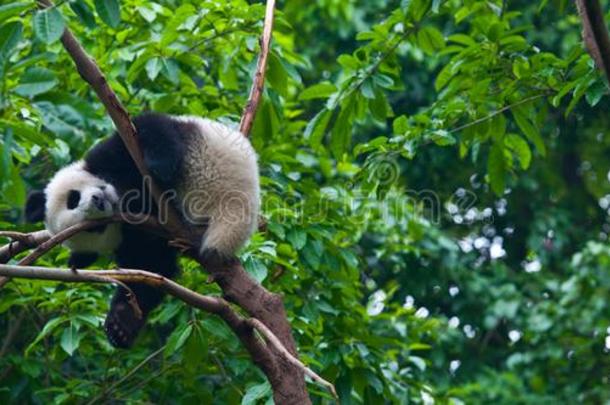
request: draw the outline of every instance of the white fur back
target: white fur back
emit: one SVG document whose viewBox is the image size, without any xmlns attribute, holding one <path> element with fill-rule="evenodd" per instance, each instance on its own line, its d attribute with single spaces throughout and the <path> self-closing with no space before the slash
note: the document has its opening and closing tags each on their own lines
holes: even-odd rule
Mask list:
<svg viewBox="0 0 610 405">
<path fill-rule="evenodd" d="M 191 116 L 179 116 L 174 119 L 194 124 L 198 131 L 188 135 L 187 147 L 183 177 L 185 180 L 177 190 L 182 212 L 187 220 L 195 223 L 209 221 L 208 227 L 203 239 L 201 249 L 214 249 L 223 254 L 231 255 L 244 245 L 256 228 L 259 208 L 259 182 L 257 156 L 248 139 L 241 133 L 218 122 Z"/>
</svg>

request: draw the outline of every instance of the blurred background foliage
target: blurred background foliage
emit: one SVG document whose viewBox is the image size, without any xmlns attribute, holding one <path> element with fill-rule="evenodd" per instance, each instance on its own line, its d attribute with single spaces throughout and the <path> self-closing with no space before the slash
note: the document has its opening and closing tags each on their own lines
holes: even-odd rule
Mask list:
<svg viewBox="0 0 610 405">
<path fill-rule="evenodd" d="M 279 1 L 265 93 L 251 137 L 260 157 L 266 230 L 257 234 L 240 255 L 248 271 L 269 289 L 283 294 L 302 360 L 337 386 L 342 404 L 415 403 L 608 403 L 610 399 L 610 248 L 608 244 L 610 201 L 610 119 L 606 84 L 581 46 L 579 15 L 567 0 L 520 1 L 443 0 Z M 57 39 L 68 24 L 108 77 L 110 84 L 133 115 L 145 110 L 201 115 L 237 123 L 246 100 L 258 50 L 265 4 L 240 1 L 61 0 L 54 9 L 38 11 L 34 1 L 1 0 L 0 11 L 0 222 L 1 228 L 25 231 L 41 228 L 23 224 L 22 208 L 27 190 L 41 188 L 56 169 L 80 156 L 113 129 L 99 101 L 79 76 Z M 0 400 L 4 403 L 92 403 L 96 401 L 190 403 L 272 403 L 270 387 L 228 328 L 219 320 L 170 299 L 157 311 L 134 349 L 120 352 L 108 346 L 101 327 L 112 288 L 20 280 L 9 283 L 0 294 Z M 185 259 L 180 283 L 205 294 L 221 293 L 194 264 Z M 38 262 L 42 265 L 66 266 L 67 252 L 59 248 Z M 308 384 L 314 403 L 331 402 L 322 388 Z M 113 266 L 109 261 L 96 263 L 101 268 Z"/>
</svg>

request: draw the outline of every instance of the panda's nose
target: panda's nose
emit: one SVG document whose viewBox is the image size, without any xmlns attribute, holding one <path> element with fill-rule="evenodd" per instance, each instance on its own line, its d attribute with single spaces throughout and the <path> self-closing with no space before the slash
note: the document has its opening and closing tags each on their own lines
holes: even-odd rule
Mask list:
<svg viewBox="0 0 610 405">
<path fill-rule="evenodd" d="M 104 199 L 101 197 L 97 195 L 93 195 L 92 198 L 92 202 L 93 204 L 98 210 L 103 211 L 104 209 Z"/>
</svg>

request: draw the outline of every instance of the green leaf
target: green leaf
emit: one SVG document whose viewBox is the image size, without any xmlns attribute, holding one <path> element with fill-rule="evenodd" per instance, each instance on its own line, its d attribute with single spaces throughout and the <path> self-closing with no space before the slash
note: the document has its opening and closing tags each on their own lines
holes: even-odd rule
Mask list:
<svg viewBox="0 0 610 405">
<path fill-rule="evenodd" d="M 337 89 L 335 85 L 329 82 L 322 82 L 309 87 L 302 92 L 299 96 L 299 100 L 309 100 L 313 99 L 326 98 L 333 94 Z"/>
<path fill-rule="evenodd" d="M 324 135 L 330 119 L 332 115 L 332 111 L 327 109 L 323 109 L 308 123 L 304 131 L 304 135 L 305 139 L 309 139 L 309 143 L 311 147 L 315 149 L 320 146 L 322 139 Z"/>
<path fill-rule="evenodd" d="M 26 197 L 26 191 L 25 184 L 22 177 L 18 167 L 11 163 L 11 173 L 10 182 L 4 191 L 3 197 L 12 207 L 16 208 L 20 208 L 24 206 Z"/>
<path fill-rule="evenodd" d="M 409 128 L 408 119 L 405 115 L 402 115 L 393 120 L 393 133 L 396 135 L 403 135 L 407 132 Z"/>
<path fill-rule="evenodd" d="M 162 67 L 161 71 L 164 76 L 171 82 L 175 84 L 179 83 L 179 78 L 180 68 L 177 62 L 173 59 L 161 58 Z"/>
<path fill-rule="evenodd" d="M 266 76 L 270 84 L 276 91 L 282 95 L 287 95 L 288 76 L 287 72 L 284 67 L 279 58 L 274 52 L 270 52 L 269 56 L 268 65 Z"/>
<path fill-rule="evenodd" d="M 244 261 L 244 268 L 256 281 L 260 283 L 265 280 L 268 274 L 268 269 L 261 260 L 254 258 L 250 258 Z"/>
<path fill-rule="evenodd" d="M 426 54 L 432 55 L 439 50 L 445 47 L 445 40 L 443 36 L 439 30 L 432 26 L 426 26 L 419 30 L 417 37 L 419 46 Z"/>
<path fill-rule="evenodd" d="M 506 145 L 518 158 L 521 166 L 524 171 L 529 167 L 531 160 L 532 154 L 529 146 L 527 142 L 523 139 L 517 135 L 513 134 L 508 134 L 504 140 Z"/>
<path fill-rule="evenodd" d="M 332 131 L 331 130 L 330 148 L 335 158 L 340 159 L 348 149 L 351 141 L 352 129 L 353 125 L 355 102 L 355 98 L 353 95 L 344 103 L 338 116 Z"/>
<path fill-rule="evenodd" d="M 307 241 L 307 234 L 305 231 L 293 228 L 287 234 L 287 239 L 292 245 L 296 250 L 301 250 L 305 245 Z"/>
<path fill-rule="evenodd" d="M 385 120 L 388 116 L 392 115 L 385 93 L 379 89 L 375 89 L 374 94 L 375 97 L 369 101 L 369 107 L 373 117 L 381 122 L 385 122 Z"/>
<path fill-rule="evenodd" d="M 492 118 L 489 122 L 488 134 L 492 139 L 497 140 L 502 139 L 502 138 L 506 132 L 506 127 L 507 123 L 504 114 L 498 114 Z"/>
<path fill-rule="evenodd" d="M 15 47 L 20 41 L 22 36 L 23 26 L 20 22 L 13 22 L 4 25 L 0 27 L 0 66 L 2 66 L 8 59 L 11 53 Z"/>
<path fill-rule="evenodd" d="M 32 7 L 33 3 L 18 2 L 14 2 L 0 6 L 0 23 Z"/>
<path fill-rule="evenodd" d="M 445 130 L 435 130 L 430 137 L 430 138 L 434 143 L 440 146 L 445 146 L 452 145 L 456 143 L 456 139 L 449 132 Z"/>
<path fill-rule="evenodd" d="M 157 77 L 162 68 L 162 66 L 161 59 L 157 57 L 153 57 L 146 62 L 145 69 L 146 69 L 147 75 L 151 81 L 154 81 Z"/>
<path fill-rule="evenodd" d="M 62 334 L 60 341 L 60 346 L 68 355 L 72 356 L 73 354 L 79 346 L 80 341 L 81 337 L 78 332 L 78 329 L 75 324 L 71 322 L 69 327 L 65 328 Z"/>
<path fill-rule="evenodd" d="M 84 0 L 76 0 L 78 1 L 71 2 L 70 5 L 71 8 L 82 22 L 89 28 L 93 28 L 96 27 L 95 17 L 93 11 L 89 6 Z"/>
<path fill-rule="evenodd" d="M 16 93 L 23 96 L 30 97 L 47 92 L 56 86 L 58 82 L 54 72 L 44 68 L 39 67 L 35 67 L 27 70 L 20 80 L 20 84 L 15 89 Z"/>
<path fill-rule="evenodd" d="M 343 67 L 348 70 L 356 70 L 360 67 L 360 63 L 358 59 L 355 57 L 351 55 L 345 54 L 343 54 L 339 56 L 337 60 L 339 64 Z"/>
<path fill-rule="evenodd" d="M 47 44 L 50 44 L 59 40 L 65 29 L 65 24 L 62 16 L 60 12 L 55 6 L 51 8 L 42 10 L 37 10 L 34 15 L 33 24 L 35 34 L 38 39 Z"/>
<path fill-rule="evenodd" d="M 471 37 L 465 34 L 453 34 L 455 35 L 451 35 L 446 39 L 449 41 L 461 44 L 462 45 L 469 46 L 476 45 L 476 41 Z"/>
<path fill-rule="evenodd" d="M 68 320 L 64 318 L 53 318 L 46 323 L 42 330 L 37 336 L 31 344 L 26 348 L 25 354 L 28 355 L 31 350 L 43 339 L 47 336 L 62 323 Z"/>
<path fill-rule="evenodd" d="M 455 64 L 450 62 L 444 66 L 438 74 L 435 81 L 435 90 L 439 91 L 449 83 L 449 82 L 459 70 L 455 68 Z"/>
<path fill-rule="evenodd" d="M 546 149 L 543 141 L 537 128 L 533 122 L 531 122 L 527 115 L 527 109 L 522 106 L 516 106 L 511 109 L 516 122 L 519 127 L 523 132 L 528 139 L 532 142 L 538 151 L 542 156 L 546 156 Z"/>
<path fill-rule="evenodd" d="M 10 177 L 12 166 L 12 155 L 11 151 L 13 147 L 13 134 L 12 129 L 8 129 L 4 136 L 3 141 L 0 145 L 1 149 L 0 150 L 0 178 L 4 179 Z M 8 185 L 5 183 L 0 185 L 0 190 L 3 190 Z"/>
<path fill-rule="evenodd" d="M 506 171 L 503 146 L 497 143 L 493 143 L 488 160 L 488 171 L 490 184 L 492 189 L 496 195 L 500 196 L 504 193 L 505 185 L 505 179 Z"/>
<path fill-rule="evenodd" d="M 246 392 L 241 401 L 241 405 L 256 405 L 259 400 L 270 395 L 271 393 L 271 387 L 268 382 L 264 382 L 264 383 L 257 385 L 252 386 L 248 388 Z"/>
<path fill-rule="evenodd" d="M 117 28 L 121 21 L 120 16 L 120 8 L 118 0 L 94 0 L 95 7 L 100 18 L 108 25 L 113 28 Z"/>
<path fill-rule="evenodd" d="M 191 334 L 193 330 L 193 325 L 189 323 L 180 326 L 174 330 L 174 331 L 170 336 L 167 341 L 166 346 L 164 350 L 164 355 L 167 357 L 171 355 L 181 348 L 184 344 Z"/>
</svg>

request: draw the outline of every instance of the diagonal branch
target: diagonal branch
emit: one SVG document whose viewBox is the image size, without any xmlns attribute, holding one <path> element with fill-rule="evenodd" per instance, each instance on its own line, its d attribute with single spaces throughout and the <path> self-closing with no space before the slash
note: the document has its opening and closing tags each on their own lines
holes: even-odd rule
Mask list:
<svg viewBox="0 0 610 405">
<path fill-rule="evenodd" d="M 337 395 L 333 385 L 315 373 L 292 355 L 288 351 L 273 332 L 259 320 L 255 318 L 246 319 L 242 317 L 223 298 L 201 295 L 169 279 L 155 273 L 139 270 L 127 269 L 111 270 L 71 271 L 67 269 L 0 264 L 0 275 L 7 277 L 68 282 L 103 283 L 118 283 L 124 287 L 124 283 L 142 283 L 159 289 L 192 306 L 221 317 L 233 330 L 254 357 L 266 357 L 272 355 L 267 346 L 253 333 L 254 328 L 262 335 L 271 347 L 278 351 L 293 365 L 300 369 L 317 383 L 327 388 L 336 399 Z"/>
<path fill-rule="evenodd" d="M 610 81 L 610 39 L 604 19 L 604 13 L 599 0 L 576 0 L 576 4 L 583 23 L 582 37 L 590 54 L 594 60 L 598 68 L 603 71 L 607 79 Z"/>
<path fill-rule="evenodd" d="M 259 320 L 255 318 L 252 318 L 246 321 L 251 324 L 265 339 L 266 341 L 276 349 L 292 364 L 303 369 L 304 373 L 317 383 L 327 388 L 335 399 L 338 400 L 339 398 L 333 384 L 325 380 L 309 368 L 302 363 L 290 353 L 286 349 L 279 340 L 268 327 Z"/>
<path fill-rule="evenodd" d="M 69 29 L 66 27 L 61 37 L 62 44 L 72 58 L 80 75 L 93 89 L 105 107 L 136 166 L 144 179 L 151 179 L 148 183 L 152 194 L 157 206 L 161 208 L 162 191 L 155 182 L 143 160 L 143 155 L 139 146 L 136 129 L 132 122 L 128 113 L 110 87 L 105 76 L 93 59 L 89 56 Z M 177 236 L 183 233 L 183 224 L 174 208 L 170 203 L 167 207 L 167 229 Z M 44 8 L 53 7 L 51 0 L 39 0 L 39 4 Z"/>
<path fill-rule="evenodd" d="M 229 266 L 212 263 L 192 252 L 189 252 L 212 276 L 217 282 L 227 298 L 241 307 L 252 317 L 258 319 L 271 330 L 290 354 L 296 359 L 297 355 L 296 347 L 281 296 L 270 292 L 250 277 L 238 260 Z M 251 355 L 254 362 L 265 373 L 273 388 L 275 402 L 285 404 L 311 404 L 305 385 L 303 368 L 297 367 L 272 345 L 268 348 L 257 338 L 251 325 L 241 322 L 233 317 L 234 312 L 219 314 L 229 326 L 239 331 L 238 336 Z M 126 111 L 108 84 L 105 77 L 97 65 L 87 54 L 67 27 L 61 38 L 62 43 L 74 61 L 80 75 L 94 90 L 106 108 L 138 169 L 144 178 L 151 178 L 142 158 L 135 128 Z M 261 97 L 272 32 L 275 0 L 267 0 L 265 18 L 261 43 L 261 50 L 251 91 L 240 125 L 241 132 L 246 135 L 250 132 Z M 173 207 L 169 207 L 168 220 L 164 226 L 167 230 L 170 238 L 189 239 L 189 229 L 182 222 Z M 151 192 L 159 207 L 161 193 L 159 188 L 151 181 Z M 43 7 L 53 7 L 51 0 L 38 0 Z"/>
<path fill-rule="evenodd" d="M 272 35 L 274 15 L 275 0 L 267 0 L 265 14 L 262 36 L 260 40 L 260 46 L 261 50 L 258 60 L 255 74 L 250 92 L 249 99 L 244 110 L 239 127 L 243 135 L 248 136 L 252 127 L 264 88 L 265 74 Z"/>
<path fill-rule="evenodd" d="M 137 224 L 156 232 L 163 232 L 161 226 L 154 218 L 144 215 L 135 215 L 122 213 L 111 217 L 95 220 L 85 221 L 70 227 L 54 235 L 46 231 L 40 231 L 29 234 L 20 234 L 18 242 L 12 242 L 4 247 L 0 248 L 0 263 L 6 263 L 17 254 L 31 248 L 35 248 L 31 253 L 19 261 L 18 265 L 25 266 L 32 264 L 39 258 L 54 247 L 60 244 L 80 232 L 100 226 L 116 222 L 123 222 Z M 11 279 L 6 277 L 0 277 L 0 289 Z M 14 234 L 3 232 L 0 236 L 14 237 Z M 13 247 L 15 243 L 17 246 Z"/>
</svg>

